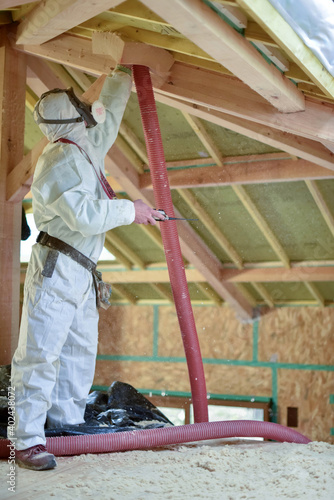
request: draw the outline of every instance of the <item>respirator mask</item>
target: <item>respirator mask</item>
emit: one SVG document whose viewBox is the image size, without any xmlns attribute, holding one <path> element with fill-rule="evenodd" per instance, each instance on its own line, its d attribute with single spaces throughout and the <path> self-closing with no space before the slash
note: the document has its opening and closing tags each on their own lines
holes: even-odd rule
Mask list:
<svg viewBox="0 0 334 500">
<path fill-rule="evenodd" d="M 100 101 L 96 101 L 91 105 L 85 103 L 78 98 L 74 93 L 73 88 L 67 89 L 54 89 L 42 94 L 34 110 L 34 119 L 38 125 L 41 123 L 60 124 L 86 122 L 86 127 L 91 128 L 105 121 L 106 115 L 106 111 L 104 106 Z M 56 94 L 58 93 L 66 93 L 71 103 L 78 112 L 79 116 L 75 118 L 61 119 L 47 119 L 42 117 L 39 110 L 40 102 L 46 97 L 51 94 Z"/>
</svg>

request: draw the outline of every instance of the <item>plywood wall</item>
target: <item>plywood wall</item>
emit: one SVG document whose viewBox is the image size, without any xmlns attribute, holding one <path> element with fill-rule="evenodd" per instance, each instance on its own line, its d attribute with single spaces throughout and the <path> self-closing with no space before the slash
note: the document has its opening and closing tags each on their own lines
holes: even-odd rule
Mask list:
<svg viewBox="0 0 334 500">
<path fill-rule="evenodd" d="M 288 408 L 298 408 L 298 430 L 312 439 L 334 443 L 334 308 L 287 308 L 277 309 L 251 324 L 242 324 L 236 319 L 233 311 L 227 307 L 198 307 L 193 308 L 203 359 L 208 394 L 215 396 L 261 401 L 269 397 L 273 404 L 272 420 L 287 426 Z M 107 387 L 115 380 L 126 382 L 143 391 L 175 395 L 188 395 L 190 391 L 188 372 L 176 314 L 174 306 L 115 306 L 101 313 L 98 358 L 94 383 L 95 387 Z"/>
</svg>

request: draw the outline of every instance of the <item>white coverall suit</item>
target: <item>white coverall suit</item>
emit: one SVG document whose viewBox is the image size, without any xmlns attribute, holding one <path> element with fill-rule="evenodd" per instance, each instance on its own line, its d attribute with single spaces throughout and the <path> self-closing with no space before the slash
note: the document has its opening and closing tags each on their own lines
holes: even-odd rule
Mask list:
<svg viewBox="0 0 334 500">
<path fill-rule="evenodd" d="M 37 242 L 33 247 L 25 282 L 24 299 L 18 347 L 12 360 L 12 384 L 16 393 L 15 447 L 19 451 L 45 442 L 44 427 L 47 418 L 47 427 L 56 427 L 83 423 L 86 400 L 93 380 L 97 348 L 98 320 L 95 291 L 91 272 L 60 252 L 52 278 L 41 275 L 49 249 Z M 91 164 L 77 146 L 68 143 L 54 142 L 61 138 L 66 138 L 78 144 L 89 156 L 97 171 L 104 171 L 104 159 L 107 152 L 114 143 L 131 90 L 132 77 L 123 71 L 116 71 L 106 78 L 100 97 L 107 111 L 105 122 L 90 129 L 86 128 L 84 123 L 56 124 L 40 123 L 40 128 L 50 141 L 38 160 L 32 186 L 33 210 L 37 228 L 67 243 L 96 263 L 104 246 L 105 232 L 115 227 L 132 223 L 135 218 L 134 203 L 128 200 L 110 200 L 104 192 Z M 78 112 L 65 93 L 50 94 L 41 101 L 39 109 L 41 116 L 48 119 L 63 119 L 79 117 Z"/>
</svg>

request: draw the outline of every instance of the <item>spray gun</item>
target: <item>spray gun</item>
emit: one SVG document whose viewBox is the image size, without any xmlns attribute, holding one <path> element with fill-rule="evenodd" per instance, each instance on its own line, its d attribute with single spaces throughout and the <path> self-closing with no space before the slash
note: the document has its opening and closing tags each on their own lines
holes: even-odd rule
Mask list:
<svg viewBox="0 0 334 500">
<path fill-rule="evenodd" d="M 160 219 L 156 217 L 154 217 L 154 219 L 160 222 L 163 222 L 167 220 L 190 220 L 194 221 L 199 219 L 191 219 L 183 218 L 169 217 L 164 210 L 160 209 L 156 210 L 166 218 L 163 220 Z"/>
</svg>

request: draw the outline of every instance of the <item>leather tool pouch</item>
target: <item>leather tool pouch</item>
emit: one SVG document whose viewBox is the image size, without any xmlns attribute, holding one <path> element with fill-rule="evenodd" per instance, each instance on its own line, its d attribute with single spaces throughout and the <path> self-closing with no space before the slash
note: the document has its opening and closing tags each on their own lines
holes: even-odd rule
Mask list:
<svg viewBox="0 0 334 500">
<path fill-rule="evenodd" d="M 103 282 L 102 277 L 102 273 L 94 269 L 93 273 L 93 277 L 96 294 L 96 304 L 98 308 L 108 309 L 111 304 L 109 301 L 112 292 L 112 288 L 110 284 Z"/>
</svg>

